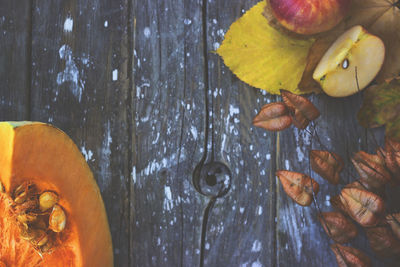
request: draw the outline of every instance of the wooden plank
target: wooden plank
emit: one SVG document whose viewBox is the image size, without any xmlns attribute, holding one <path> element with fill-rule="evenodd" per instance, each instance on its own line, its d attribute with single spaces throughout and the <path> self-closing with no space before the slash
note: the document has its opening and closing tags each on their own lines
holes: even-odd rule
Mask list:
<svg viewBox="0 0 400 267">
<path fill-rule="evenodd" d="M 195 266 L 199 262 L 201 229 L 203 212 L 206 204 L 205 199 L 192 187 L 192 174 L 195 167 L 200 161 L 203 155 L 205 122 L 204 117 L 204 66 L 202 32 L 202 1 L 157 0 L 159 1 L 137 1 L 134 7 L 134 53 L 133 57 L 135 89 L 133 103 L 134 110 L 133 163 L 133 180 L 131 200 L 131 248 L 132 266 Z"/>
<path fill-rule="evenodd" d="M 128 5 L 126 0 L 109 1 L 103 0 L 74 0 L 70 1 L 34 2 L 33 25 L 32 119 L 51 123 L 65 131 L 74 140 L 85 156 L 97 180 L 105 202 L 113 239 L 115 266 L 129 266 L 129 199 L 130 167 L 128 163 L 130 142 L 127 121 L 128 109 L 129 83 L 128 60 Z"/>
<path fill-rule="evenodd" d="M 223 63 L 222 59 L 217 55 L 209 52 L 218 48 L 231 24 L 259 1 L 236 1 L 234 5 L 228 0 L 206 1 L 207 46 L 208 54 L 208 81 L 210 109 L 211 133 L 210 143 L 211 151 L 209 160 L 223 161 L 230 169 L 232 174 L 230 192 L 226 195 L 218 199 L 210 214 L 206 235 L 205 266 L 275 266 L 275 261 L 275 190 L 275 141 L 276 135 L 252 126 L 252 120 L 262 106 L 275 98 L 258 89 L 246 85 L 237 79 L 234 75 Z"/>
<path fill-rule="evenodd" d="M 0 120 L 25 120 L 29 119 L 29 101 L 30 79 L 30 50 L 31 46 L 30 42 L 31 16 L 31 5 L 30 1 L 26 1 L 19 3 L 15 1 L 9 0 L 1 2 L 0 9 L 0 46 L 1 50 L 0 57 Z"/>
</svg>

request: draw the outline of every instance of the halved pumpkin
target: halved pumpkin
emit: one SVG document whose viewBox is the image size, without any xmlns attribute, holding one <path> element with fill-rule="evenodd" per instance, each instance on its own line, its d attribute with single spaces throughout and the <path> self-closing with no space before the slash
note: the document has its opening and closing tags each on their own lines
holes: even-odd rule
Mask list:
<svg viewBox="0 0 400 267">
<path fill-rule="evenodd" d="M 36 122 L 0 122 L 0 180 L 4 187 L 0 195 L 0 265 L 11 266 L 88 266 L 113 266 L 113 257 L 111 236 L 103 201 L 98 187 L 91 171 L 81 153 L 71 139 L 62 131 L 50 125 Z M 16 219 L 16 211 L 15 192 L 18 187 L 27 183 L 35 185 L 38 199 L 40 192 L 53 192 L 58 196 L 57 205 L 58 211 L 64 211 L 66 216 L 65 226 L 60 233 L 55 233 L 50 230 L 46 230 L 56 239 L 49 251 L 42 253 L 29 242 L 21 237 L 21 228 Z"/>
</svg>

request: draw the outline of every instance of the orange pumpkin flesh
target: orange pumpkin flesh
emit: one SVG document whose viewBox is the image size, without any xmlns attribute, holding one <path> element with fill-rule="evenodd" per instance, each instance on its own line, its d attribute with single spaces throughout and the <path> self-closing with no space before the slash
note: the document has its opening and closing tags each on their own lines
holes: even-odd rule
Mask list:
<svg viewBox="0 0 400 267">
<path fill-rule="evenodd" d="M 0 122 L 0 180 L 4 186 L 6 193 L 0 193 L 0 261 L 10 266 L 113 266 L 112 242 L 105 210 L 99 189 L 83 156 L 70 138 L 60 130 L 47 124 L 26 122 Z M 42 258 L 29 242 L 20 239 L 20 232 L 11 208 L 13 190 L 26 181 L 33 182 L 40 191 L 50 190 L 57 193 L 59 197 L 59 202 L 66 214 L 67 220 L 66 227 L 60 235 L 59 242 L 50 253 L 43 253 Z"/>
</svg>

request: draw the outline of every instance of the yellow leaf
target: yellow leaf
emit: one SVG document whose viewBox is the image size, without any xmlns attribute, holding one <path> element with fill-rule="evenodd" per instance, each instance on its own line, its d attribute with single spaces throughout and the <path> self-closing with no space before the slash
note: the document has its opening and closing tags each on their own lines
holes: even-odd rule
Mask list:
<svg viewBox="0 0 400 267">
<path fill-rule="evenodd" d="M 232 24 L 225 36 L 225 40 L 216 52 L 223 58 L 224 62 L 239 79 L 252 86 L 258 88 L 263 89 L 273 94 L 280 94 L 280 89 L 285 89 L 297 94 L 302 93 L 308 93 L 312 91 L 302 91 L 297 88 L 306 65 L 308 52 L 315 39 L 296 39 L 285 34 L 270 26 L 267 20 L 262 14 L 266 5 L 266 1 L 261 1 L 247 12 L 240 18 Z"/>
</svg>

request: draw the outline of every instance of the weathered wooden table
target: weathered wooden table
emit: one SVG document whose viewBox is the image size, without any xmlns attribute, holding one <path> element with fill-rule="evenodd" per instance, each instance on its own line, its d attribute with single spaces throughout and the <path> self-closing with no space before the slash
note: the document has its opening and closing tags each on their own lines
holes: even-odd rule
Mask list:
<svg viewBox="0 0 400 267">
<path fill-rule="evenodd" d="M 320 148 L 306 132 L 291 128 L 279 134 L 266 132 L 252 126 L 252 119 L 263 104 L 280 99 L 243 84 L 224 65 L 220 57 L 211 52 L 218 47 L 231 24 L 258 0 L 93 0 L 45 1 L 30 0 L 22 1 L 0 0 L 0 120 L 32 120 L 52 123 L 70 135 L 80 148 L 95 174 L 106 204 L 114 244 L 115 266 L 199 266 L 203 260 L 205 266 L 336 266 L 335 259 L 329 248 L 330 243 L 317 219 L 316 208 L 303 208 L 294 204 L 284 193 L 274 174 L 280 168 L 308 172 L 308 152 L 310 148 Z M 372 152 L 377 148 L 373 136 L 382 144 L 382 130 L 368 131 L 357 125 L 356 114 L 362 99 L 361 94 L 339 100 L 320 95 L 310 97 L 323 114 L 317 121 L 317 130 L 326 146 L 344 157 L 347 166 L 354 175 L 349 159 L 352 153 L 362 149 Z M 322 210 L 331 210 L 327 195 L 339 193 L 339 189 L 328 185 L 313 173 L 322 184 L 318 200 Z M 360 236 L 352 243 L 372 254 L 365 237 Z M 375 266 L 397 265 L 389 262 L 380 263 L 374 258 Z M 343 175 L 343 180 L 351 182 L 352 177 Z M 398 210 L 398 202 L 391 201 L 393 208 Z"/>
</svg>

